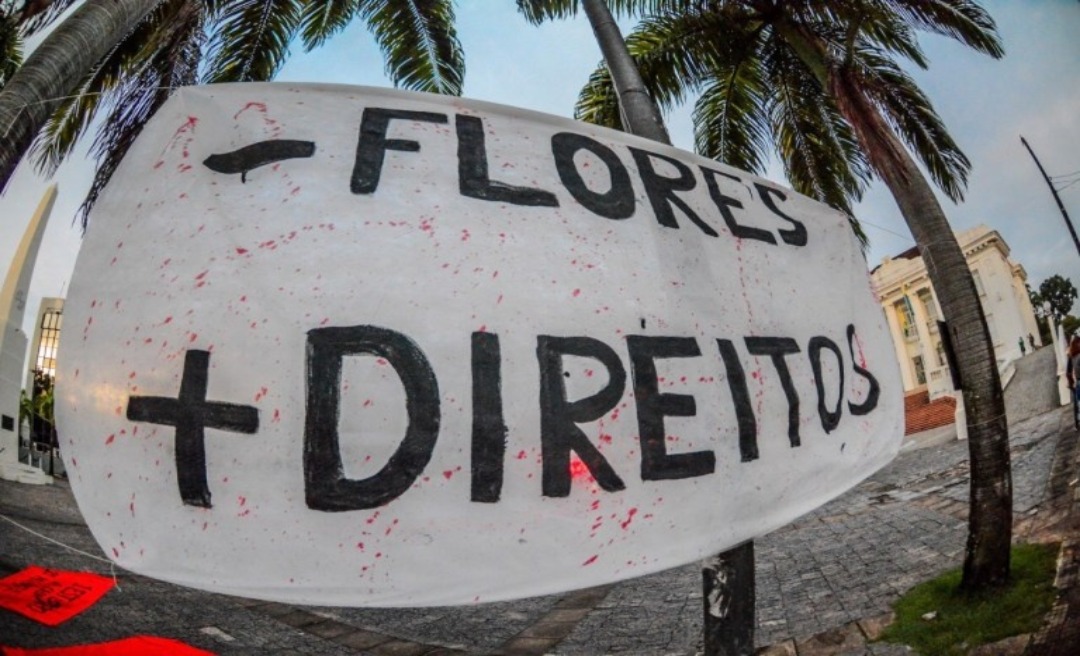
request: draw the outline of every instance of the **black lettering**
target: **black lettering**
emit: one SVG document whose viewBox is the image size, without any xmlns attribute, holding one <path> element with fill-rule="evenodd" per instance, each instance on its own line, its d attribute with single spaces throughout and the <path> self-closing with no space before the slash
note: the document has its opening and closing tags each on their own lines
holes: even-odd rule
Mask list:
<svg viewBox="0 0 1080 656">
<path fill-rule="evenodd" d="M 823 336 L 816 336 L 811 338 L 808 347 L 808 354 L 812 368 L 818 400 L 818 412 L 822 427 L 827 434 L 837 427 L 842 415 L 842 404 L 844 392 L 844 368 L 842 354 L 838 346 L 831 340 Z M 821 359 L 821 352 L 824 348 L 833 352 L 836 357 L 839 376 L 838 396 L 835 409 L 830 411 L 826 406 L 823 373 Z"/>
<path fill-rule="evenodd" d="M 739 447 L 741 462 L 748 462 L 759 458 L 759 453 L 757 441 L 757 425 L 746 380 L 745 373 L 733 344 L 730 340 L 718 339 L 717 343 L 725 366 L 726 376 L 735 408 L 739 434 Z"/>
<path fill-rule="evenodd" d="M 634 336 L 626 337 L 630 356 L 642 453 L 641 464 L 641 480 L 668 480 L 688 478 L 710 474 L 715 471 L 715 454 L 710 451 L 676 454 L 668 454 L 666 450 L 664 416 L 690 417 L 696 414 L 695 398 L 689 395 L 663 393 L 659 392 L 655 358 L 698 357 L 701 353 L 695 339 L 690 337 Z"/>
<path fill-rule="evenodd" d="M 625 370 L 615 351 L 599 340 L 585 337 L 557 337 L 542 335 L 537 337 L 537 355 L 540 371 L 540 392 L 542 471 L 542 495 L 550 497 L 564 497 L 570 494 L 570 452 L 575 451 L 602 489 L 616 491 L 625 489 L 625 485 L 608 462 L 576 424 L 597 420 L 615 407 L 622 396 L 626 381 Z M 567 400 L 562 361 L 564 354 L 597 359 L 606 369 L 610 377 L 607 385 L 594 395 L 571 402 Z"/>
<path fill-rule="evenodd" d="M 859 361 L 855 354 L 854 346 L 855 328 L 853 324 L 848 324 L 847 329 L 847 339 L 855 373 L 866 379 L 869 385 L 869 389 L 865 400 L 861 404 L 857 405 L 848 402 L 849 412 L 854 416 L 866 415 L 877 407 L 880 394 L 880 385 L 874 376 L 859 364 Z"/>
<path fill-rule="evenodd" d="M 440 124 L 449 122 L 446 114 L 368 107 L 363 111 L 355 163 L 351 178 L 350 188 L 353 194 L 370 194 L 375 192 L 379 183 L 386 151 L 418 152 L 421 144 L 412 140 L 386 138 L 389 122 L 395 119 L 427 122 Z"/>
<path fill-rule="evenodd" d="M 610 219 L 624 219 L 633 215 L 636 205 L 633 189 L 628 171 L 613 151 L 602 144 L 586 136 L 573 133 L 562 132 L 553 135 L 551 143 L 556 169 L 565 188 L 581 205 L 599 216 Z M 587 187 L 574 161 L 574 156 L 580 150 L 587 150 L 601 160 L 608 169 L 612 187 L 605 193 L 597 193 Z"/>
<path fill-rule="evenodd" d="M 175 426 L 175 443 L 174 450 L 179 492 L 184 505 L 212 508 L 210 491 L 207 482 L 204 431 L 208 428 L 251 434 L 258 431 L 258 411 L 255 407 L 206 401 L 210 353 L 202 350 L 187 350 L 178 398 L 131 396 L 125 413 L 128 420 Z"/>
<path fill-rule="evenodd" d="M 218 173 L 227 174 L 241 173 L 241 183 L 246 182 L 246 173 L 254 169 L 269 164 L 295 158 L 309 158 L 315 153 L 315 143 L 310 141 L 290 140 L 263 140 L 226 153 L 212 154 L 203 161 L 204 166 Z"/>
<path fill-rule="evenodd" d="M 362 326 L 317 328 L 307 332 L 307 393 L 303 459 L 306 500 L 309 508 L 331 512 L 374 508 L 390 502 L 409 488 L 430 460 L 439 433 L 440 417 L 440 401 L 437 381 L 428 360 L 418 346 L 406 335 L 380 327 Z M 369 354 L 386 359 L 400 378 L 405 392 L 408 423 L 402 442 L 381 470 L 369 478 L 358 480 L 345 478 L 341 456 L 338 430 L 342 363 L 345 356 Z"/>
<path fill-rule="evenodd" d="M 745 337 L 745 342 L 749 352 L 753 355 L 769 355 L 778 374 L 789 406 L 788 425 L 789 444 L 793 447 L 799 446 L 801 442 L 798 430 L 799 424 L 799 398 L 784 357 L 800 351 L 799 347 L 794 339 L 779 337 Z"/>
<path fill-rule="evenodd" d="M 478 117 L 458 114 L 456 118 L 456 128 L 458 139 L 459 189 L 463 196 L 479 199 L 525 206 L 558 207 L 558 201 L 552 193 L 539 189 L 510 185 L 490 179 L 487 159 L 483 121 Z"/>
<path fill-rule="evenodd" d="M 501 353 L 498 335 L 484 332 L 473 332 L 472 337 L 472 378 L 473 408 L 471 501 L 493 503 L 499 501 L 503 482 L 507 429 L 504 419 L 501 389 Z"/>
<path fill-rule="evenodd" d="M 742 182 L 739 177 L 704 167 L 700 167 L 704 175 L 712 199 L 716 205 L 729 229 L 735 237 L 758 240 L 772 244 L 776 244 L 776 239 L 770 231 L 745 225 L 739 224 L 731 209 L 732 207 L 742 209 L 744 205 L 737 199 L 722 193 L 716 176 L 720 175 L 740 183 Z"/>
<path fill-rule="evenodd" d="M 807 242 L 807 232 L 804 225 L 779 209 L 773 197 L 778 197 L 780 201 L 786 201 L 786 195 L 780 190 L 758 183 L 754 183 L 765 206 L 774 214 L 792 224 L 794 228 L 790 230 L 780 230 L 780 235 L 785 243 L 796 246 L 805 246 Z"/>
<path fill-rule="evenodd" d="M 634 148 L 630 148 L 654 213 L 659 223 L 666 227 L 679 229 L 672 207 L 676 206 L 696 225 L 706 234 L 713 237 L 718 237 L 718 233 L 700 218 L 687 203 L 677 196 L 674 192 L 692 190 L 696 185 L 696 181 L 690 168 L 678 160 L 654 153 Z M 671 178 L 660 175 L 655 169 L 652 162 L 653 158 L 662 160 L 673 166 L 678 172 L 678 177 Z"/>
</svg>

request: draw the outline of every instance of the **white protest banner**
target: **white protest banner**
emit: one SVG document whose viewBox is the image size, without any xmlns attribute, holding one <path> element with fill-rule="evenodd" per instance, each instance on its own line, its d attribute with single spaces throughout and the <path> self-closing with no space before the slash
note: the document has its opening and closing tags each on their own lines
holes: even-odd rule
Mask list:
<svg viewBox="0 0 1080 656">
<path fill-rule="evenodd" d="M 864 260 L 843 215 L 765 180 L 679 150 L 586 124 L 482 102 L 376 89 L 320 85 L 242 84 L 183 89 L 144 128 L 94 211 L 68 298 L 57 388 L 62 448 L 82 513 L 106 553 L 123 567 L 146 575 L 213 591 L 297 603 L 386 606 L 458 604 L 551 593 L 642 575 L 699 559 L 782 526 L 854 485 L 894 457 L 902 434 L 900 381 L 883 315 L 871 292 Z"/>
</svg>

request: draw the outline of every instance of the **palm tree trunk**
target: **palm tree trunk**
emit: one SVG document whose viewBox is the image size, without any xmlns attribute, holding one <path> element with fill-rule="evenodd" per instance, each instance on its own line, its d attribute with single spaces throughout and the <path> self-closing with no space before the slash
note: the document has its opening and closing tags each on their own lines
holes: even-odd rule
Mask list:
<svg viewBox="0 0 1080 656">
<path fill-rule="evenodd" d="M 1007 420 L 997 363 L 983 309 L 967 262 L 930 184 L 875 106 L 846 81 L 842 72 L 830 71 L 828 86 L 845 118 L 850 122 L 873 167 L 891 191 L 918 246 L 949 329 L 956 356 L 967 415 L 970 476 L 969 528 L 960 589 L 972 591 L 1004 585 L 1009 580 L 1012 525 L 1012 487 Z"/>
<path fill-rule="evenodd" d="M 5 188 L 19 162 L 63 96 L 71 93 L 81 79 L 157 5 L 160 0 L 88 0 L 50 34 L 12 77 L 0 93 L 0 192 Z"/>
<path fill-rule="evenodd" d="M 635 63 L 629 52 L 617 25 L 604 0 L 582 0 L 582 4 L 611 75 L 619 101 L 620 110 L 630 133 L 671 146 L 670 138 L 665 128 L 662 116 L 646 88 Z"/>
<path fill-rule="evenodd" d="M 751 541 L 704 561 L 702 572 L 704 655 L 709 656 L 749 656 L 754 650 L 755 611 L 754 562 L 753 542 Z M 618 96 L 623 122 L 632 133 L 670 146 L 671 142 L 658 108 L 647 90 L 622 36 L 604 0 L 582 0 L 582 4 L 600 47 Z"/>
</svg>

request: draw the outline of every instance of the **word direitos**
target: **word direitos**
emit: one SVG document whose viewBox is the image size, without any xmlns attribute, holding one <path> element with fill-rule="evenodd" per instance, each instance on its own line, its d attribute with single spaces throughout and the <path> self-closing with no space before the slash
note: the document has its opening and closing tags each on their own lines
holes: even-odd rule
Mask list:
<svg viewBox="0 0 1080 656">
<path fill-rule="evenodd" d="M 440 393 L 436 374 L 422 349 L 408 336 L 380 326 L 321 327 L 308 332 L 306 410 L 303 444 L 303 463 L 307 506 L 320 511 L 363 510 L 385 505 L 408 490 L 430 461 L 441 427 Z M 539 369 L 539 399 L 543 497 L 567 497 L 571 490 L 571 453 L 575 453 L 602 489 L 613 493 L 627 488 L 621 476 L 579 427 L 611 412 L 625 395 L 628 376 L 624 361 L 610 345 L 592 337 L 539 335 L 535 343 Z M 660 392 L 656 360 L 703 357 L 702 344 L 694 337 L 628 335 L 626 341 L 639 434 L 641 480 L 675 480 L 714 474 L 717 460 L 714 451 L 668 454 L 665 444 L 664 417 L 694 417 L 698 409 L 694 396 Z M 349 479 L 344 472 L 338 433 L 342 368 L 345 357 L 365 355 L 383 358 L 395 370 L 406 398 L 407 427 L 398 447 L 379 472 L 365 479 Z M 257 433 L 258 420 L 255 408 L 205 400 L 209 352 L 188 351 L 179 399 L 131 396 L 126 416 L 131 420 L 176 426 L 176 462 L 181 496 L 185 504 L 210 508 L 210 493 L 207 487 L 203 427 L 212 427 L 247 433 Z M 472 375 L 471 500 L 485 504 L 500 501 L 508 428 L 503 415 L 500 339 L 496 333 L 473 332 L 470 365 Z M 836 341 L 824 336 L 812 336 L 804 347 L 813 373 L 819 421 L 826 434 L 838 427 L 846 408 L 851 416 L 867 415 L 878 405 L 880 383 L 855 357 L 855 327 L 849 324 L 846 330 L 848 361 Z M 742 463 L 759 459 L 758 428 L 739 348 L 732 339 L 714 340 L 733 403 L 738 429 L 738 447 Z M 787 363 L 804 349 L 790 337 L 746 336 L 742 341 L 748 355 L 769 358 L 788 405 L 788 441 L 792 448 L 799 447 L 800 396 Z M 565 386 L 563 356 L 593 359 L 608 373 L 607 385 L 587 397 L 570 400 Z M 845 370 L 847 363 L 867 388 L 862 402 L 846 401 Z M 833 375 L 825 376 L 827 362 L 834 363 Z"/>
</svg>

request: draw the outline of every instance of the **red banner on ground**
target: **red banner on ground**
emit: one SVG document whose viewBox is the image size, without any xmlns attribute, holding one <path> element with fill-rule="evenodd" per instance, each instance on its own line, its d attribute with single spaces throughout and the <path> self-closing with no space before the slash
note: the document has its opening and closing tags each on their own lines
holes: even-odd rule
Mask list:
<svg viewBox="0 0 1080 656">
<path fill-rule="evenodd" d="M 175 640 L 150 636 L 137 636 L 115 641 L 102 643 L 53 648 L 29 649 L 0 646 L 0 656 L 203 656 L 215 656 L 210 652 L 195 648 Z"/>
<path fill-rule="evenodd" d="M 0 607 L 13 611 L 49 626 L 56 626 L 87 609 L 99 600 L 115 583 L 113 579 L 90 573 L 48 569 L 37 566 L 32 566 L 0 580 Z"/>
</svg>

